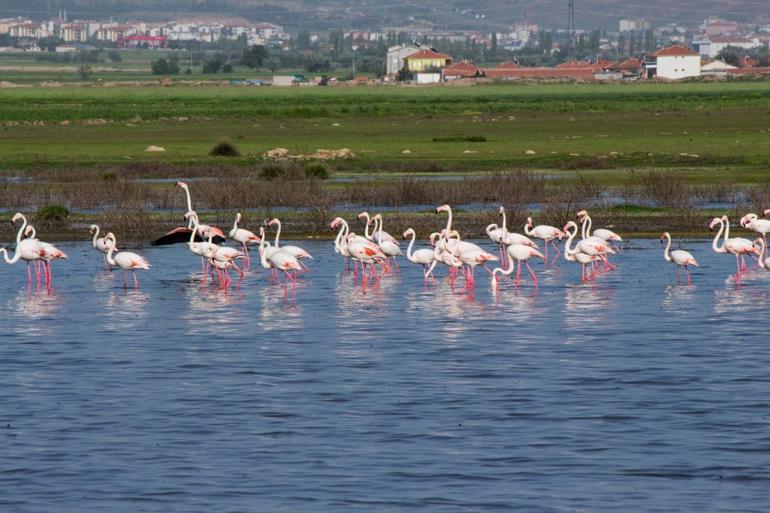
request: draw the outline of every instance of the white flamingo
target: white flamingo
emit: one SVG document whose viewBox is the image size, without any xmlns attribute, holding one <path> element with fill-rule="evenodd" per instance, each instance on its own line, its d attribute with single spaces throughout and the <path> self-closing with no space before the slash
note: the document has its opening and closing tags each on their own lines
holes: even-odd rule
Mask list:
<svg viewBox="0 0 770 513">
<path fill-rule="evenodd" d="M 667 242 L 664 252 L 664 258 L 667 262 L 671 262 L 676 265 L 677 281 L 678 285 L 680 282 L 680 267 L 685 267 L 687 278 L 687 284 L 691 284 L 691 278 L 689 268 L 689 266 L 699 266 L 698 262 L 695 259 L 690 253 L 684 250 L 678 250 L 670 251 L 670 247 L 672 242 L 669 232 L 664 232 L 660 237 L 661 244 L 666 240 Z"/>
<path fill-rule="evenodd" d="M 302 258 L 314 259 L 306 250 L 294 245 L 288 245 L 280 246 L 279 241 L 282 227 L 281 222 L 278 218 L 273 218 L 268 222 L 268 226 L 277 225 L 277 229 L 273 246 L 277 250 L 282 250 L 294 256 L 299 261 L 303 271 L 308 271 L 309 269 L 301 261 Z"/>
<path fill-rule="evenodd" d="M 128 272 L 132 272 L 135 289 L 139 287 L 136 271 L 138 269 L 149 270 L 151 266 L 145 258 L 135 253 L 124 251 L 119 252 L 113 256 L 117 248 L 116 240 L 114 234 L 111 232 L 104 237 L 112 240 L 112 244 L 108 250 L 107 257 L 108 263 L 113 266 L 117 266 L 124 270 L 124 288 L 128 288 Z"/>
<path fill-rule="evenodd" d="M 714 252 L 724 254 L 728 253 L 734 255 L 736 258 L 737 271 L 735 277 L 736 282 L 740 283 L 740 276 L 747 271 L 744 259 L 744 255 L 758 255 L 760 251 L 752 242 L 744 238 L 729 238 L 729 219 L 725 214 L 721 218 L 714 218 L 709 225 L 709 229 L 713 231 L 714 227 L 719 224 L 720 228 L 712 243 L 712 248 Z M 724 233 L 724 239 L 720 247 L 718 243 L 720 238 Z"/>
<path fill-rule="evenodd" d="M 403 233 L 403 237 L 405 240 L 411 236 L 411 239 L 407 248 L 406 257 L 411 262 L 422 266 L 424 275 L 424 284 L 427 284 L 429 275 L 435 281 L 432 275 L 432 271 L 436 264 L 436 261 L 434 257 L 434 250 L 425 248 L 416 250 L 413 249 L 416 237 L 416 233 L 414 229 L 410 228 Z"/>
<path fill-rule="evenodd" d="M 239 224 L 242 218 L 241 213 L 237 213 L 233 226 L 229 233 L 229 237 L 242 245 L 243 251 L 248 266 L 250 263 L 250 255 L 248 247 L 248 244 L 258 244 L 260 240 L 257 235 L 250 231 L 239 227 Z"/>
</svg>

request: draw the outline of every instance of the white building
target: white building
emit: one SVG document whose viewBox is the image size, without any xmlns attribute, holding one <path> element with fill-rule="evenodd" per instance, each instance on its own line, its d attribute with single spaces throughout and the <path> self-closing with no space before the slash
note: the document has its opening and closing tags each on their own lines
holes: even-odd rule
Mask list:
<svg viewBox="0 0 770 513">
<path fill-rule="evenodd" d="M 693 77 L 699 77 L 701 74 L 701 59 L 700 54 L 688 48 L 678 45 L 673 45 L 658 51 L 653 55 L 656 59 L 656 75 L 660 78 L 674 80 Z"/>
<path fill-rule="evenodd" d="M 620 19 L 619 22 L 619 32 L 643 31 L 649 29 L 650 25 L 648 21 L 644 19 Z"/>
<path fill-rule="evenodd" d="M 404 66 L 404 59 L 410 55 L 419 51 L 420 47 L 413 45 L 397 45 L 388 48 L 386 64 L 386 73 L 389 75 L 396 75 Z"/>
<path fill-rule="evenodd" d="M 694 46 L 696 46 L 702 56 L 714 59 L 725 47 L 736 47 L 749 50 L 763 45 L 758 37 L 749 38 L 743 37 L 719 36 L 715 36 L 709 39 L 705 39 L 698 41 L 694 41 Z"/>
</svg>

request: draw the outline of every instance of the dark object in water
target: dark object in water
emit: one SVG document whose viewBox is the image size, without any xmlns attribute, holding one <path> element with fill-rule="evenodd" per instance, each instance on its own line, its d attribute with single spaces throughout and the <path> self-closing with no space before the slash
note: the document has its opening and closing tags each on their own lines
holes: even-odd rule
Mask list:
<svg viewBox="0 0 770 513">
<path fill-rule="evenodd" d="M 190 242 L 190 236 L 193 230 L 192 228 L 182 227 L 177 227 L 152 242 L 153 245 L 166 245 Z M 217 229 L 216 229 L 218 233 L 215 233 L 212 239 L 212 242 L 218 244 L 223 243 L 225 239 L 224 235 Z M 194 240 L 196 242 L 204 242 L 207 240 L 203 238 L 196 232 Z"/>
</svg>

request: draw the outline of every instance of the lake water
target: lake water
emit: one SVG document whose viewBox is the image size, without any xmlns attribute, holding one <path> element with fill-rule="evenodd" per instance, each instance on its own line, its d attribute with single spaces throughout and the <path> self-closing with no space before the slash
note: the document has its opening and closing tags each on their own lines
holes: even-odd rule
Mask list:
<svg viewBox="0 0 770 513">
<path fill-rule="evenodd" d="M 141 290 L 123 290 L 121 272 L 104 272 L 99 255 L 87 244 L 61 244 L 71 260 L 54 264 L 54 293 L 27 291 L 23 266 L 0 265 L 0 434 L 0 511 L 17 512 L 360 512 L 541 512 L 699 511 L 766 512 L 770 506 L 770 345 L 767 321 L 770 273 L 753 273 L 739 290 L 726 277 L 735 270 L 732 257 L 712 254 L 708 241 L 688 241 L 687 246 L 701 263 L 691 287 L 676 287 L 673 266 L 663 262 L 658 240 L 632 241 L 616 260 L 620 269 L 599 279 L 595 286 L 579 284 L 579 266 L 562 262 L 561 270 L 541 274 L 540 289 L 506 287 L 494 298 L 486 275 L 479 272 L 476 297 L 449 293 L 444 272 L 437 286 L 424 289 L 420 270 L 404 262 L 401 275 L 386 277 L 378 290 L 363 294 L 346 274 L 329 241 L 300 243 L 317 257 L 291 300 L 258 269 L 227 293 L 199 285 L 199 261 L 182 246 L 141 249 L 155 267 L 140 275 Z"/>
</svg>

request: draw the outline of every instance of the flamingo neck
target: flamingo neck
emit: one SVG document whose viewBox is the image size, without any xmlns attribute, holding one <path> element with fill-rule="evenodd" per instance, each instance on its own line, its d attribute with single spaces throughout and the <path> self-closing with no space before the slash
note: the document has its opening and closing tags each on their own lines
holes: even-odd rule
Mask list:
<svg viewBox="0 0 770 513">
<path fill-rule="evenodd" d="M 383 222 L 381 218 L 375 218 L 376 225 L 377 239 L 377 243 L 381 245 L 382 243 L 382 224 Z"/>
<path fill-rule="evenodd" d="M 93 235 L 92 242 L 94 248 L 96 248 L 97 244 L 97 241 L 99 233 L 99 228 L 97 225 Z"/>
<path fill-rule="evenodd" d="M 720 226 L 719 230 L 714 238 L 712 242 L 712 250 L 718 253 L 721 253 L 725 252 L 724 247 L 724 242 L 722 246 L 723 247 L 719 247 L 719 240 L 721 237 L 724 230 L 724 223 L 720 218 Z"/>
<path fill-rule="evenodd" d="M 188 221 L 190 230 L 192 230 L 189 243 L 191 246 L 194 242 L 196 233 L 198 233 L 199 227 L 199 222 L 196 216 L 191 216 Z"/>
<path fill-rule="evenodd" d="M 279 240 L 282 226 L 281 225 L 281 221 L 276 219 L 277 229 L 277 230 L 274 242 L 274 246 L 277 250 L 279 247 Z"/>
<path fill-rule="evenodd" d="M 370 239 L 370 241 L 372 236 L 369 232 L 370 217 L 368 213 L 369 212 L 363 212 L 362 214 L 365 218 L 365 229 L 364 234 L 365 238 Z"/>
<path fill-rule="evenodd" d="M 664 251 L 664 259 L 669 262 L 672 260 L 672 259 L 669 252 L 671 244 L 671 238 L 669 234 L 665 232 L 665 236 L 667 239 L 667 244 Z"/>
<path fill-rule="evenodd" d="M 22 235 L 25 231 L 27 226 L 27 222 L 26 217 L 22 216 L 21 214 L 22 224 L 22 225 L 17 233 L 16 241 L 17 247 L 17 249 L 21 241 Z"/>
<path fill-rule="evenodd" d="M 20 258 L 20 254 L 17 249 L 13 258 L 9 258 L 8 255 L 6 248 L 0 248 L 0 253 L 2 251 L 5 262 L 9 264 L 15 264 Z"/>
<path fill-rule="evenodd" d="M 729 231 L 730 227 L 729 224 L 729 220 L 725 220 L 724 223 L 725 228 L 724 233 L 724 242 L 726 242 L 729 238 Z"/>
<path fill-rule="evenodd" d="M 531 218 L 527 218 L 527 222 L 525 223 L 523 231 L 524 231 L 525 235 L 530 236 L 532 232 L 530 228 L 531 220 Z"/>
<path fill-rule="evenodd" d="M 502 231 L 503 239 L 507 233 L 507 219 L 506 214 L 504 208 L 501 212 L 503 218 Z"/>
<path fill-rule="evenodd" d="M 109 264 L 114 266 L 116 265 L 116 261 L 114 259 L 113 254 L 115 251 L 115 247 L 116 245 L 113 240 L 113 244 L 108 250 L 106 257 Z"/>
<path fill-rule="evenodd" d="M 414 262 L 413 249 L 416 237 L 416 233 L 412 231 L 411 238 L 411 239 L 407 248 L 407 250 L 406 255 L 408 260 Z"/>
<path fill-rule="evenodd" d="M 757 241 L 761 249 L 758 260 L 758 264 L 761 268 L 766 269 L 767 267 L 766 257 L 767 253 L 767 248 L 764 240 L 760 237 Z"/>
<path fill-rule="evenodd" d="M 238 227 L 240 216 L 240 214 L 238 214 L 235 219 L 233 227 L 233 231 L 235 231 L 239 228 Z"/>
<path fill-rule="evenodd" d="M 577 234 L 577 225 L 574 225 L 574 230 L 571 226 L 567 228 L 568 232 L 568 238 L 565 244 L 565 256 L 573 256 L 577 251 L 572 249 L 571 245 L 572 245 L 573 241 Z"/>
<path fill-rule="evenodd" d="M 583 239 L 589 238 L 591 233 L 592 221 L 589 215 L 586 214 L 582 221 L 582 228 L 581 235 Z"/>
</svg>

